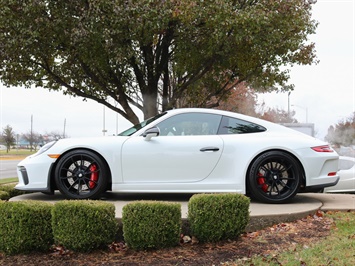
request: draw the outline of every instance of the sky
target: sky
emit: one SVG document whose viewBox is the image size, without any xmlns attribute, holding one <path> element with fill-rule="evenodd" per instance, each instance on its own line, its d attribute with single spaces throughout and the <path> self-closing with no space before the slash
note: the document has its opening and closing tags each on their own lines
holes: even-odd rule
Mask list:
<svg viewBox="0 0 355 266">
<path fill-rule="evenodd" d="M 294 91 L 289 95 L 285 93 L 271 93 L 259 95 L 259 103 L 264 102 L 267 107 L 276 108 L 294 111 L 296 119 L 302 123 L 314 123 L 317 138 L 323 139 L 327 133 L 328 128 L 349 117 L 355 110 L 355 28 L 355 0 L 319 0 L 313 7 L 312 17 L 319 22 L 316 34 L 310 36 L 310 41 L 315 42 L 317 56 L 320 61 L 317 65 L 307 66 L 296 66 L 291 69 L 289 82 L 295 85 Z M 66 96 L 59 92 L 50 91 L 40 88 L 25 89 L 20 87 L 14 87 L 8 88 L 0 83 L 0 126 L 1 130 L 9 124 L 16 134 L 28 133 L 32 128 L 35 133 L 44 134 L 52 132 L 64 133 L 70 137 L 81 137 L 111 135 L 118 133 L 131 126 L 131 123 L 107 108 L 91 100 L 83 101 L 83 98 Z"/>
</svg>

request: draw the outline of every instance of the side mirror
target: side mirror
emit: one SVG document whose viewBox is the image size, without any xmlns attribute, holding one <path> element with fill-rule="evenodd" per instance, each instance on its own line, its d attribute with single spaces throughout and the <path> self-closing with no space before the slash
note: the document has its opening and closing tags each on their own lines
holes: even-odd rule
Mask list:
<svg viewBox="0 0 355 266">
<path fill-rule="evenodd" d="M 160 133 L 159 128 L 155 127 L 148 129 L 143 133 L 143 137 L 144 137 L 146 141 L 150 141 L 152 137 L 156 137 L 159 136 Z"/>
</svg>

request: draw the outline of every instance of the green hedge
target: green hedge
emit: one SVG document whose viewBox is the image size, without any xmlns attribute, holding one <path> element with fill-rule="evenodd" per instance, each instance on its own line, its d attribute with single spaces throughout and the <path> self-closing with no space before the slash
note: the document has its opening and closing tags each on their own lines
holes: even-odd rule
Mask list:
<svg viewBox="0 0 355 266">
<path fill-rule="evenodd" d="M 136 250 L 153 249 L 169 247 L 177 245 L 180 241 L 181 219 L 181 205 L 177 203 L 173 203 L 150 201 L 141 201 L 128 204 L 123 207 L 122 215 L 123 233 L 124 239 L 128 247 Z"/>
<path fill-rule="evenodd" d="M 192 234 L 201 242 L 214 242 L 225 239 L 235 239 L 244 231 L 249 221 L 249 211 L 250 199 L 244 195 L 233 193 L 226 194 L 197 194 L 191 197 L 188 206 L 188 218 Z"/>
<path fill-rule="evenodd" d="M 46 251 L 53 243 L 53 238 L 51 226 L 51 210 L 53 206 L 52 204 L 43 202 L 33 201 L 10 202 L 0 201 L 0 250 L 6 254 L 10 254 L 27 253 L 35 250 L 38 251 Z"/>
<path fill-rule="evenodd" d="M 62 245 L 67 248 L 76 251 L 82 251 L 86 252 L 99 247 L 114 242 L 118 228 L 118 224 L 115 218 L 115 208 L 113 204 L 104 202 L 88 200 L 83 200 L 75 201 L 65 200 L 63 201 L 57 202 L 52 210 L 52 224 L 54 239 L 56 244 Z"/>
<path fill-rule="evenodd" d="M 4 191 L 8 193 L 9 194 L 9 198 L 7 199 L 20 195 L 27 193 L 25 191 L 21 191 L 14 188 L 15 187 L 17 183 L 9 183 L 7 184 L 1 184 L 0 187 L 0 191 Z"/>
<path fill-rule="evenodd" d="M 0 190 L 0 200 L 9 200 L 10 198 L 10 194 L 8 192 Z"/>
<path fill-rule="evenodd" d="M 117 221 L 115 217 L 115 208 L 113 204 L 101 201 L 81 200 L 77 201 L 71 200 L 60 201 L 53 205 L 49 203 L 36 201 L 28 201 L 12 202 L 0 200 L 0 252 L 7 254 L 27 253 L 33 251 L 47 251 L 53 243 L 57 244 L 74 251 L 86 252 L 97 248 L 106 246 L 116 240 L 119 230 Z M 127 246 L 135 250 L 156 249 L 174 246 L 179 244 L 182 227 L 181 214 L 181 205 L 177 203 L 150 201 L 131 202 L 122 208 L 122 234 Z M 188 204 L 188 223 L 190 232 L 202 242 L 213 242 L 225 239 L 233 239 L 239 236 L 245 229 L 249 221 L 249 210 L 250 200 L 243 195 L 231 193 L 232 194 L 199 194 L 192 196 Z M 0 192 L 0 196 L 9 192 Z"/>
</svg>

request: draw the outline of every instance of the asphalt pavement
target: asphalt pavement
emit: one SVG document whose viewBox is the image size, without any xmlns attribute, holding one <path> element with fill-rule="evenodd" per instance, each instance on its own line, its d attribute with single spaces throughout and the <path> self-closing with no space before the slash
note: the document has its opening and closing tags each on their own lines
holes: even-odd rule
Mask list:
<svg viewBox="0 0 355 266">
<path fill-rule="evenodd" d="M 17 165 L 21 160 L 1 160 L 0 158 L 0 179 L 8 178 L 17 177 L 17 171 L 16 173 Z"/>
<path fill-rule="evenodd" d="M 342 211 L 355 210 L 355 194 L 340 194 L 318 193 L 302 193 L 297 195 L 291 202 L 284 204 L 267 204 L 251 201 L 250 208 L 250 221 L 246 231 L 254 231 L 276 224 L 283 222 L 290 222 L 314 214 L 319 210 L 323 211 L 336 210 Z M 124 194 L 107 192 L 102 199 L 115 205 L 115 212 L 116 218 L 121 219 L 123 206 L 133 201 L 142 200 L 157 200 L 181 203 L 182 219 L 186 219 L 188 210 L 188 201 L 191 195 L 181 194 Z M 41 193 L 32 193 L 18 196 L 11 199 L 11 201 L 34 200 L 44 201 L 54 203 L 65 198 L 59 192 L 52 195 L 48 195 Z"/>
</svg>

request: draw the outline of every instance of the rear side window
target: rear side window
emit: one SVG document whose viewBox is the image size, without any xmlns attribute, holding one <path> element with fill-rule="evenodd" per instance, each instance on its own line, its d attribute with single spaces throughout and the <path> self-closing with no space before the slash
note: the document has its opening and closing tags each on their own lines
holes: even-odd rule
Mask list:
<svg viewBox="0 0 355 266">
<path fill-rule="evenodd" d="M 225 116 L 223 116 L 220 128 L 219 129 L 218 134 L 238 134 L 253 133 L 262 132 L 266 131 L 266 128 L 257 124 L 244 120 L 234 118 Z"/>
</svg>

